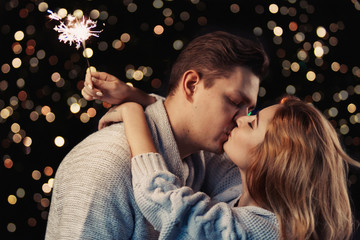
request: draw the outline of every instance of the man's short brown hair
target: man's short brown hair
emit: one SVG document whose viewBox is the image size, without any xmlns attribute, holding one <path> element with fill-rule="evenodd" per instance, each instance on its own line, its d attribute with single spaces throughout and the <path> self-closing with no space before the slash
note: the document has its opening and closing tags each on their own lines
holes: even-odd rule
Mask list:
<svg viewBox="0 0 360 240">
<path fill-rule="evenodd" d="M 201 78 L 205 80 L 205 87 L 211 87 L 215 78 L 220 77 L 229 77 L 235 67 L 239 66 L 248 68 L 257 76 L 261 79 L 265 74 L 269 65 L 269 60 L 262 45 L 256 40 L 252 40 L 222 31 L 218 31 L 209 33 L 196 38 L 190 42 L 187 46 L 179 55 L 172 68 L 169 83 L 169 95 L 173 94 L 178 85 L 181 78 L 185 72 L 191 69 L 197 71 Z"/>
</svg>

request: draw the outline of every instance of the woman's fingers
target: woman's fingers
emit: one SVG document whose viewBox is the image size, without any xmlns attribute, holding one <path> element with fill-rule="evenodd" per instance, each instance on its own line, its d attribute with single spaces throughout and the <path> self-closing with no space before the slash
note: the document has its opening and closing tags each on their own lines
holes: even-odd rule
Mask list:
<svg viewBox="0 0 360 240">
<path fill-rule="evenodd" d="M 98 124 L 98 130 L 100 130 L 105 127 L 102 121 L 102 118 L 101 118 Z"/>
<path fill-rule="evenodd" d="M 85 76 L 84 86 L 86 86 L 90 89 L 93 89 L 93 83 L 91 79 L 92 77 L 90 73 L 88 71 Z"/>
<path fill-rule="evenodd" d="M 107 126 L 108 126 L 112 123 L 114 122 L 110 121 L 109 122 L 108 116 L 106 113 L 100 120 L 98 124 L 98 130 L 102 130 L 101 129 L 106 127 Z"/>
<path fill-rule="evenodd" d="M 99 90 L 94 88 L 90 88 L 88 85 L 84 85 L 84 87 L 81 92 L 85 99 L 91 101 L 89 100 L 100 99 L 100 101 L 102 96 L 103 98 L 103 93 Z"/>
<path fill-rule="evenodd" d="M 123 106 L 119 105 L 120 106 L 115 106 L 109 109 L 107 113 L 99 120 L 98 128 L 99 130 L 116 122 L 119 122 L 123 120 L 122 117 L 121 110 Z"/>
<path fill-rule="evenodd" d="M 93 96 L 87 91 L 85 87 L 84 87 L 81 92 L 82 96 L 87 100 L 89 101 L 94 100 Z"/>
</svg>

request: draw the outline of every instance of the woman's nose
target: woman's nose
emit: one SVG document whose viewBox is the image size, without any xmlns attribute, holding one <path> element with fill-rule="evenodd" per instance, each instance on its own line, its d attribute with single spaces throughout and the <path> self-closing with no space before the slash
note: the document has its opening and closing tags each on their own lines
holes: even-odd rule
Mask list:
<svg viewBox="0 0 360 240">
<path fill-rule="evenodd" d="M 238 117 L 235 121 L 235 122 L 238 128 L 241 124 L 242 120 L 243 117 Z"/>
<path fill-rule="evenodd" d="M 236 124 L 238 127 L 241 126 L 242 123 L 245 122 L 250 122 L 252 121 L 257 117 L 252 115 L 250 116 L 243 116 L 239 117 L 235 120 Z"/>
<path fill-rule="evenodd" d="M 234 116 L 233 119 L 236 124 L 237 120 L 238 119 L 242 117 L 248 116 L 248 110 L 246 109 L 241 109 L 243 110 L 239 110 Z"/>
</svg>

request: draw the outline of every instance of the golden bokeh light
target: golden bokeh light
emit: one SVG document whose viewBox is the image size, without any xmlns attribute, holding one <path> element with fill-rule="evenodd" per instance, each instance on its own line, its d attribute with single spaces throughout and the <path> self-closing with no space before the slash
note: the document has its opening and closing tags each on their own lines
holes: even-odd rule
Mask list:
<svg viewBox="0 0 360 240">
<path fill-rule="evenodd" d="M 16 225 L 13 223 L 9 223 L 8 222 L 7 227 L 8 232 L 14 233 L 16 230 Z"/>
<path fill-rule="evenodd" d="M 9 169 L 13 167 L 13 161 L 9 158 L 5 158 L 4 160 L 4 164 L 5 168 Z"/>
<path fill-rule="evenodd" d="M 65 139 L 61 136 L 57 136 L 56 138 L 55 136 L 54 142 L 57 147 L 63 147 L 65 143 Z"/>
<path fill-rule="evenodd" d="M 82 10 L 81 9 L 78 9 L 74 10 L 74 11 L 72 15 L 77 18 L 80 19 L 84 16 L 84 14 Z"/>
<path fill-rule="evenodd" d="M 144 75 L 142 71 L 138 70 L 134 71 L 133 75 L 133 79 L 137 81 L 138 81 L 142 80 Z"/>
<path fill-rule="evenodd" d="M 88 116 L 92 118 L 95 117 L 97 112 L 96 109 L 91 107 L 91 109 L 90 107 L 87 111 Z"/>
<path fill-rule="evenodd" d="M 93 51 L 91 48 L 86 48 L 83 52 L 83 56 L 86 58 L 91 58 L 92 57 L 94 52 Z"/>
<path fill-rule="evenodd" d="M 80 116 L 80 120 L 82 123 L 86 123 L 90 121 L 90 116 L 86 113 L 82 113 Z"/>
<path fill-rule="evenodd" d="M 23 139 L 23 142 L 24 146 L 29 147 L 32 145 L 32 141 L 31 137 L 27 136 Z"/>
<path fill-rule="evenodd" d="M 14 58 L 12 61 L 12 66 L 15 68 L 19 68 L 22 64 L 22 62 L 20 58 Z"/>
<path fill-rule="evenodd" d="M 327 32 L 325 28 L 321 26 L 316 29 L 316 34 L 317 32 L 318 37 L 323 38 L 325 37 Z"/>
<path fill-rule="evenodd" d="M 25 196 L 25 190 L 22 188 L 18 188 L 16 192 L 16 196 L 19 198 L 24 198 Z"/>
<path fill-rule="evenodd" d="M 70 107 L 70 111 L 73 113 L 78 113 L 80 111 L 81 107 L 77 102 L 76 103 L 72 103 Z"/>
<path fill-rule="evenodd" d="M 354 113 L 357 109 L 356 105 L 354 103 L 350 103 L 347 107 L 348 112 L 350 113 Z"/>
<path fill-rule="evenodd" d="M 39 11 L 42 12 L 46 12 L 48 9 L 48 4 L 45 2 L 40 2 L 38 6 Z"/>
<path fill-rule="evenodd" d="M 278 5 L 274 4 L 270 4 L 269 7 L 269 11 L 274 14 L 276 14 L 279 10 L 279 9 Z"/>
<path fill-rule="evenodd" d="M 42 186 L 42 191 L 45 193 L 50 193 L 51 192 L 51 188 L 49 184 L 48 183 L 44 183 Z"/>
<path fill-rule="evenodd" d="M 314 81 L 316 79 L 316 75 L 315 72 L 311 71 L 308 71 L 306 75 L 306 77 L 308 80 L 309 81 Z"/>
<path fill-rule="evenodd" d="M 153 3 L 153 7 L 158 9 L 162 8 L 164 4 L 162 0 L 154 0 Z"/>
<path fill-rule="evenodd" d="M 45 117 L 46 121 L 50 123 L 54 122 L 55 120 L 55 114 L 52 112 L 48 112 Z"/>
<path fill-rule="evenodd" d="M 45 117 L 51 110 L 52 109 L 48 106 L 44 106 L 41 108 L 41 112 Z"/>
<path fill-rule="evenodd" d="M 23 31 L 17 31 L 16 33 L 15 31 L 14 38 L 16 41 L 20 41 L 23 40 L 23 39 L 25 35 Z"/>
<path fill-rule="evenodd" d="M 8 203 L 12 205 L 13 205 L 17 203 L 17 197 L 14 195 L 9 195 L 8 198 Z"/>
<path fill-rule="evenodd" d="M 154 28 L 154 32 L 156 35 L 160 35 L 163 34 L 164 30 L 164 28 L 160 25 L 156 25 Z"/>
<path fill-rule="evenodd" d="M 297 62 L 293 62 L 293 64 L 292 62 L 290 67 L 293 72 L 298 72 L 300 70 L 300 66 Z"/>
<path fill-rule="evenodd" d="M 41 178 L 41 174 L 40 171 L 36 170 L 35 169 L 32 173 L 32 178 L 35 180 L 39 180 Z"/>
<path fill-rule="evenodd" d="M 11 131 L 14 133 L 18 133 L 20 130 L 21 129 L 19 124 L 17 123 L 13 123 L 11 126 Z"/>
<path fill-rule="evenodd" d="M 131 38 L 130 35 L 131 34 L 125 33 L 124 33 L 120 36 L 120 40 L 125 43 L 129 42 Z"/>
<path fill-rule="evenodd" d="M 50 166 L 46 166 L 44 169 L 44 174 L 47 176 L 51 176 L 53 173 L 53 168 Z"/>
<path fill-rule="evenodd" d="M 240 12 L 240 6 L 238 4 L 234 3 L 230 5 L 230 10 L 232 13 L 236 13 Z"/>
<path fill-rule="evenodd" d="M 273 31 L 274 35 L 279 36 L 281 36 L 283 33 L 283 29 L 281 27 L 277 26 L 273 29 Z"/>
</svg>

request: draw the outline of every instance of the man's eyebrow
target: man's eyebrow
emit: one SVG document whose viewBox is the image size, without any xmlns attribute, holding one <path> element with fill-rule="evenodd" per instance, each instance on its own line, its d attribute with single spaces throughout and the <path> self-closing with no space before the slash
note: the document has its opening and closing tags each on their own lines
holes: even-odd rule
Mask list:
<svg viewBox="0 0 360 240">
<path fill-rule="evenodd" d="M 244 102 L 249 103 L 251 102 L 249 97 L 244 93 L 240 91 L 238 93 Z"/>
<path fill-rule="evenodd" d="M 239 93 L 240 97 L 241 95 L 242 100 L 248 104 L 252 105 L 251 107 L 255 108 L 256 103 L 252 102 L 248 95 L 244 94 L 246 93 L 240 92 Z"/>
</svg>

